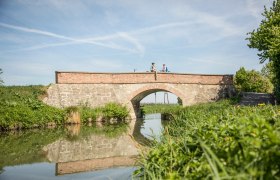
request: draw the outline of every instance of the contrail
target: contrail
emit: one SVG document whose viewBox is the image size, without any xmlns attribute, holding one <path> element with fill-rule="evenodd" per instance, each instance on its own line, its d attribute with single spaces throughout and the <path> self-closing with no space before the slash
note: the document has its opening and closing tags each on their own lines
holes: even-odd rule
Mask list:
<svg viewBox="0 0 280 180">
<path fill-rule="evenodd" d="M 143 46 L 135 39 L 126 35 L 115 35 L 112 37 L 123 37 L 123 39 L 127 40 L 131 43 L 137 48 L 135 49 L 128 48 L 111 43 L 112 44 L 97 42 L 99 40 L 95 40 L 91 38 L 83 39 L 79 39 L 66 36 L 46 31 L 39 30 L 37 29 L 29 28 L 2 23 L 0 21 L 0 26 L 29 33 L 37 34 L 55 38 L 71 41 L 69 42 L 59 43 L 40 45 L 22 49 L 20 50 L 30 50 L 41 49 L 49 47 L 61 46 L 75 44 L 84 44 L 84 43 L 88 44 L 92 44 L 100 46 L 114 49 L 123 50 L 131 52 L 135 52 L 140 51 L 138 52 L 143 52 Z"/>
</svg>

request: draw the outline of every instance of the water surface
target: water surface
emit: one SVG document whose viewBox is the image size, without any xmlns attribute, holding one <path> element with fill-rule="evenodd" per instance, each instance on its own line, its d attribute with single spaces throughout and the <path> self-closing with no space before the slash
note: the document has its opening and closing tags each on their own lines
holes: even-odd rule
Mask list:
<svg viewBox="0 0 280 180">
<path fill-rule="evenodd" d="M 35 179 L 132 179 L 132 172 L 136 170 L 135 162 L 138 154 L 139 154 L 138 143 L 143 144 L 154 138 L 159 138 L 162 128 L 160 114 L 146 115 L 145 120 L 137 120 L 133 122 L 133 134 L 128 128 L 132 126 L 118 125 L 107 125 L 95 124 L 90 127 L 86 126 L 70 126 L 63 128 L 38 130 L 19 131 L 0 134 L 1 138 L 0 143 L 0 180 Z"/>
</svg>

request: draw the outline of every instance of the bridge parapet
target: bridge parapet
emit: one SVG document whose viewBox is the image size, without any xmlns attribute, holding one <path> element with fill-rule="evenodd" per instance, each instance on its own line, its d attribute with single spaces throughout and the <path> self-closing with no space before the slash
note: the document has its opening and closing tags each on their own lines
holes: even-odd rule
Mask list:
<svg viewBox="0 0 280 180">
<path fill-rule="evenodd" d="M 159 73 L 147 72 L 125 73 L 103 73 L 81 72 L 60 72 L 56 71 L 56 83 L 59 84 L 130 84 L 153 83 L 159 83 L 182 84 L 191 84 L 214 85 L 233 85 L 233 75 L 226 75 L 204 74 L 194 74 L 172 73 Z"/>
</svg>

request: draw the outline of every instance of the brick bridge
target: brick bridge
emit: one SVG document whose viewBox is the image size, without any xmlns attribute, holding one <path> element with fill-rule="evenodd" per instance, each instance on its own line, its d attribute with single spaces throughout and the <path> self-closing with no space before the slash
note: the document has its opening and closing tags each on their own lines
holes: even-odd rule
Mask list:
<svg viewBox="0 0 280 180">
<path fill-rule="evenodd" d="M 120 73 L 102 73 L 80 72 L 56 72 L 56 84 L 51 84 L 48 90 L 48 95 L 44 100 L 44 102 L 50 105 L 58 107 L 64 107 L 85 104 L 94 107 L 101 106 L 109 102 L 116 102 L 126 105 L 131 111 L 132 118 L 133 117 L 137 116 L 139 112 L 140 101 L 149 94 L 160 91 L 170 92 L 179 97 L 182 101 L 183 106 L 194 105 L 192 104 L 215 101 L 231 95 L 234 91 L 232 75 L 213 75 L 193 74 L 171 73 L 154 73 L 150 72 Z"/>
</svg>

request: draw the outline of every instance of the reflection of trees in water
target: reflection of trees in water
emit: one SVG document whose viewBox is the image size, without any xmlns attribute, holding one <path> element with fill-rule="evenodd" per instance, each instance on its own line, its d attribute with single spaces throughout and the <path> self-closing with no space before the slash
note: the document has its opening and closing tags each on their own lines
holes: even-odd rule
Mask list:
<svg viewBox="0 0 280 180">
<path fill-rule="evenodd" d="M 61 137 L 65 134 L 62 128 L 56 129 L 36 129 L 30 130 L 14 131 L 4 132 L 0 133 L 0 172 L 6 166 L 12 166 L 24 164 L 29 164 L 39 162 L 45 162 L 46 160 L 43 151 L 42 153 L 42 148 L 49 143 L 53 142 Z"/>
</svg>

